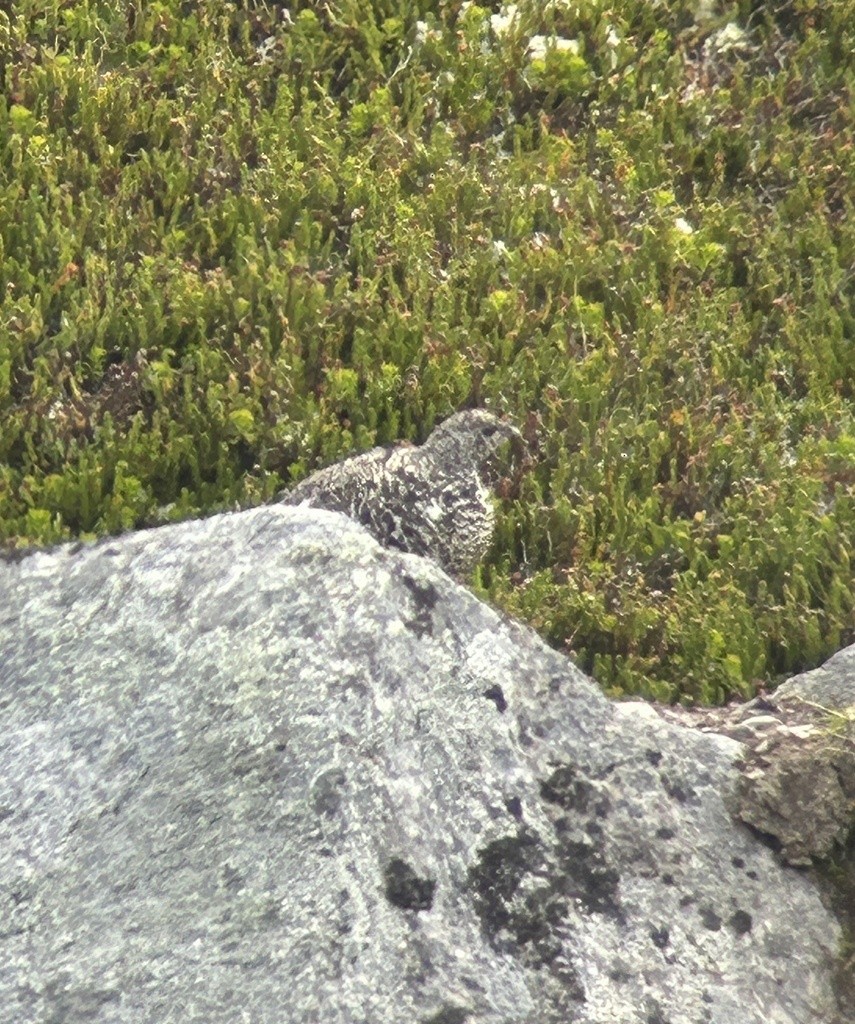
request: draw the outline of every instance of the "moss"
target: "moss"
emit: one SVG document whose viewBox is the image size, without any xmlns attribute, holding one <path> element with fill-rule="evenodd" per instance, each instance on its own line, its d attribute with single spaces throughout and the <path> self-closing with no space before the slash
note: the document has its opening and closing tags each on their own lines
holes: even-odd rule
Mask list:
<svg viewBox="0 0 855 1024">
<path fill-rule="evenodd" d="M 286 483 L 356 448 L 403 437 L 423 438 L 435 420 L 466 402 L 491 403 L 519 418 L 537 452 L 536 467 L 504 505 L 494 552 L 478 578 L 490 597 L 575 655 L 611 691 L 714 703 L 818 662 L 853 637 L 855 299 L 848 284 L 855 255 L 855 161 L 850 98 L 855 34 L 847 3 L 736 5 L 727 16 L 694 22 L 693 4 L 519 5 L 519 13 L 423 2 L 401 10 L 380 0 L 351 0 L 327 7 L 210 3 L 44 5 L 22 0 L 0 25 L 0 542 L 20 545 L 116 531 L 266 500 Z"/>
</svg>

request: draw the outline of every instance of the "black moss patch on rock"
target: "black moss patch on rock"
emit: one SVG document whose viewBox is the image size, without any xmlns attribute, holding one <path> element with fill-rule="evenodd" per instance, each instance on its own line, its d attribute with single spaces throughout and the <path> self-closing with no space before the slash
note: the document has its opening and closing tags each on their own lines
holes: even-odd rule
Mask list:
<svg viewBox="0 0 855 1024">
<path fill-rule="evenodd" d="M 388 864 L 384 871 L 386 899 L 393 905 L 402 909 L 418 911 L 429 910 L 432 906 L 436 883 L 434 879 L 420 877 L 406 862 L 399 858 L 393 858 Z"/>
</svg>

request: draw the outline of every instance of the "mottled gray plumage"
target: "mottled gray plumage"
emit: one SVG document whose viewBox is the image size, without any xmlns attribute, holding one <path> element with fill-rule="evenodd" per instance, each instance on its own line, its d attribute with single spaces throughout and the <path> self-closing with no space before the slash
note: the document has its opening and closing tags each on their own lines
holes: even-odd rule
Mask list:
<svg viewBox="0 0 855 1024">
<path fill-rule="evenodd" d="M 515 428 L 490 412 L 477 409 L 459 412 L 440 424 L 420 447 L 406 446 L 376 448 L 321 470 L 279 497 L 283 503 L 307 505 L 345 513 L 364 525 L 382 544 L 431 558 L 452 574 L 466 576 L 486 553 L 492 538 L 495 516 L 492 499 L 496 455 L 507 442 L 522 445 L 521 435 Z"/>
</svg>

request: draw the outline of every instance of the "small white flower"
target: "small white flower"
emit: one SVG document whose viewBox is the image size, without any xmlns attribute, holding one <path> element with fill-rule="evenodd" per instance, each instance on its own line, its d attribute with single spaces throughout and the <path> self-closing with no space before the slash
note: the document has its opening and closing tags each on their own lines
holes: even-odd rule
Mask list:
<svg viewBox="0 0 855 1024">
<path fill-rule="evenodd" d="M 679 233 L 687 236 L 694 233 L 694 229 L 683 217 L 678 217 L 674 222 L 674 226 Z"/>
<path fill-rule="evenodd" d="M 490 16 L 490 22 L 491 28 L 495 35 L 500 36 L 508 33 L 513 28 L 514 23 L 517 19 L 519 10 L 517 4 L 509 4 L 498 13 Z"/>
<path fill-rule="evenodd" d="M 427 42 L 441 38 L 441 32 L 435 28 L 431 28 L 426 21 L 421 20 L 416 22 L 415 27 L 415 39 L 414 41 L 416 46 L 422 46 Z"/>
<path fill-rule="evenodd" d="M 535 35 L 530 38 L 528 52 L 532 60 L 542 60 L 549 49 L 568 52 L 578 56 L 581 51 L 581 45 L 578 39 L 569 39 L 553 36 Z"/>
</svg>

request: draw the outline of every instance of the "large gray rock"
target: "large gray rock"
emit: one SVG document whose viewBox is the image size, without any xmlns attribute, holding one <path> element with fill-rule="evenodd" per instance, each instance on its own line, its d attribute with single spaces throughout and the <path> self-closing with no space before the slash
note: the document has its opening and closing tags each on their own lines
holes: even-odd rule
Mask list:
<svg viewBox="0 0 855 1024">
<path fill-rule="evenodd" d="M 612 705 L 567 660 L 487 607 L 424 559 L 381 549 L 360 527 L 333 513 L 277 506 L 123 537 L 88 548 L 65 548 L 0 565 L 0 1019 L 5 1024 L 101 1022 L 304 1024 L 567 1024 L 828 1024 L 836 1014 L 832 980 L 841 930 L 820 901 L 810 875 L 787 867 L 731 815 L 742 743 L 669 723 L 641 703 Z"/>
<path fill-rule="evenodd" d="M 781 685 L 775 692 L 775 699 L 795 701 L 799 699 L 812 702 L 830 710 L 855 708 L 855 645 L 840 650 L 818 668 L 794 676 Z"/>
</svg>

